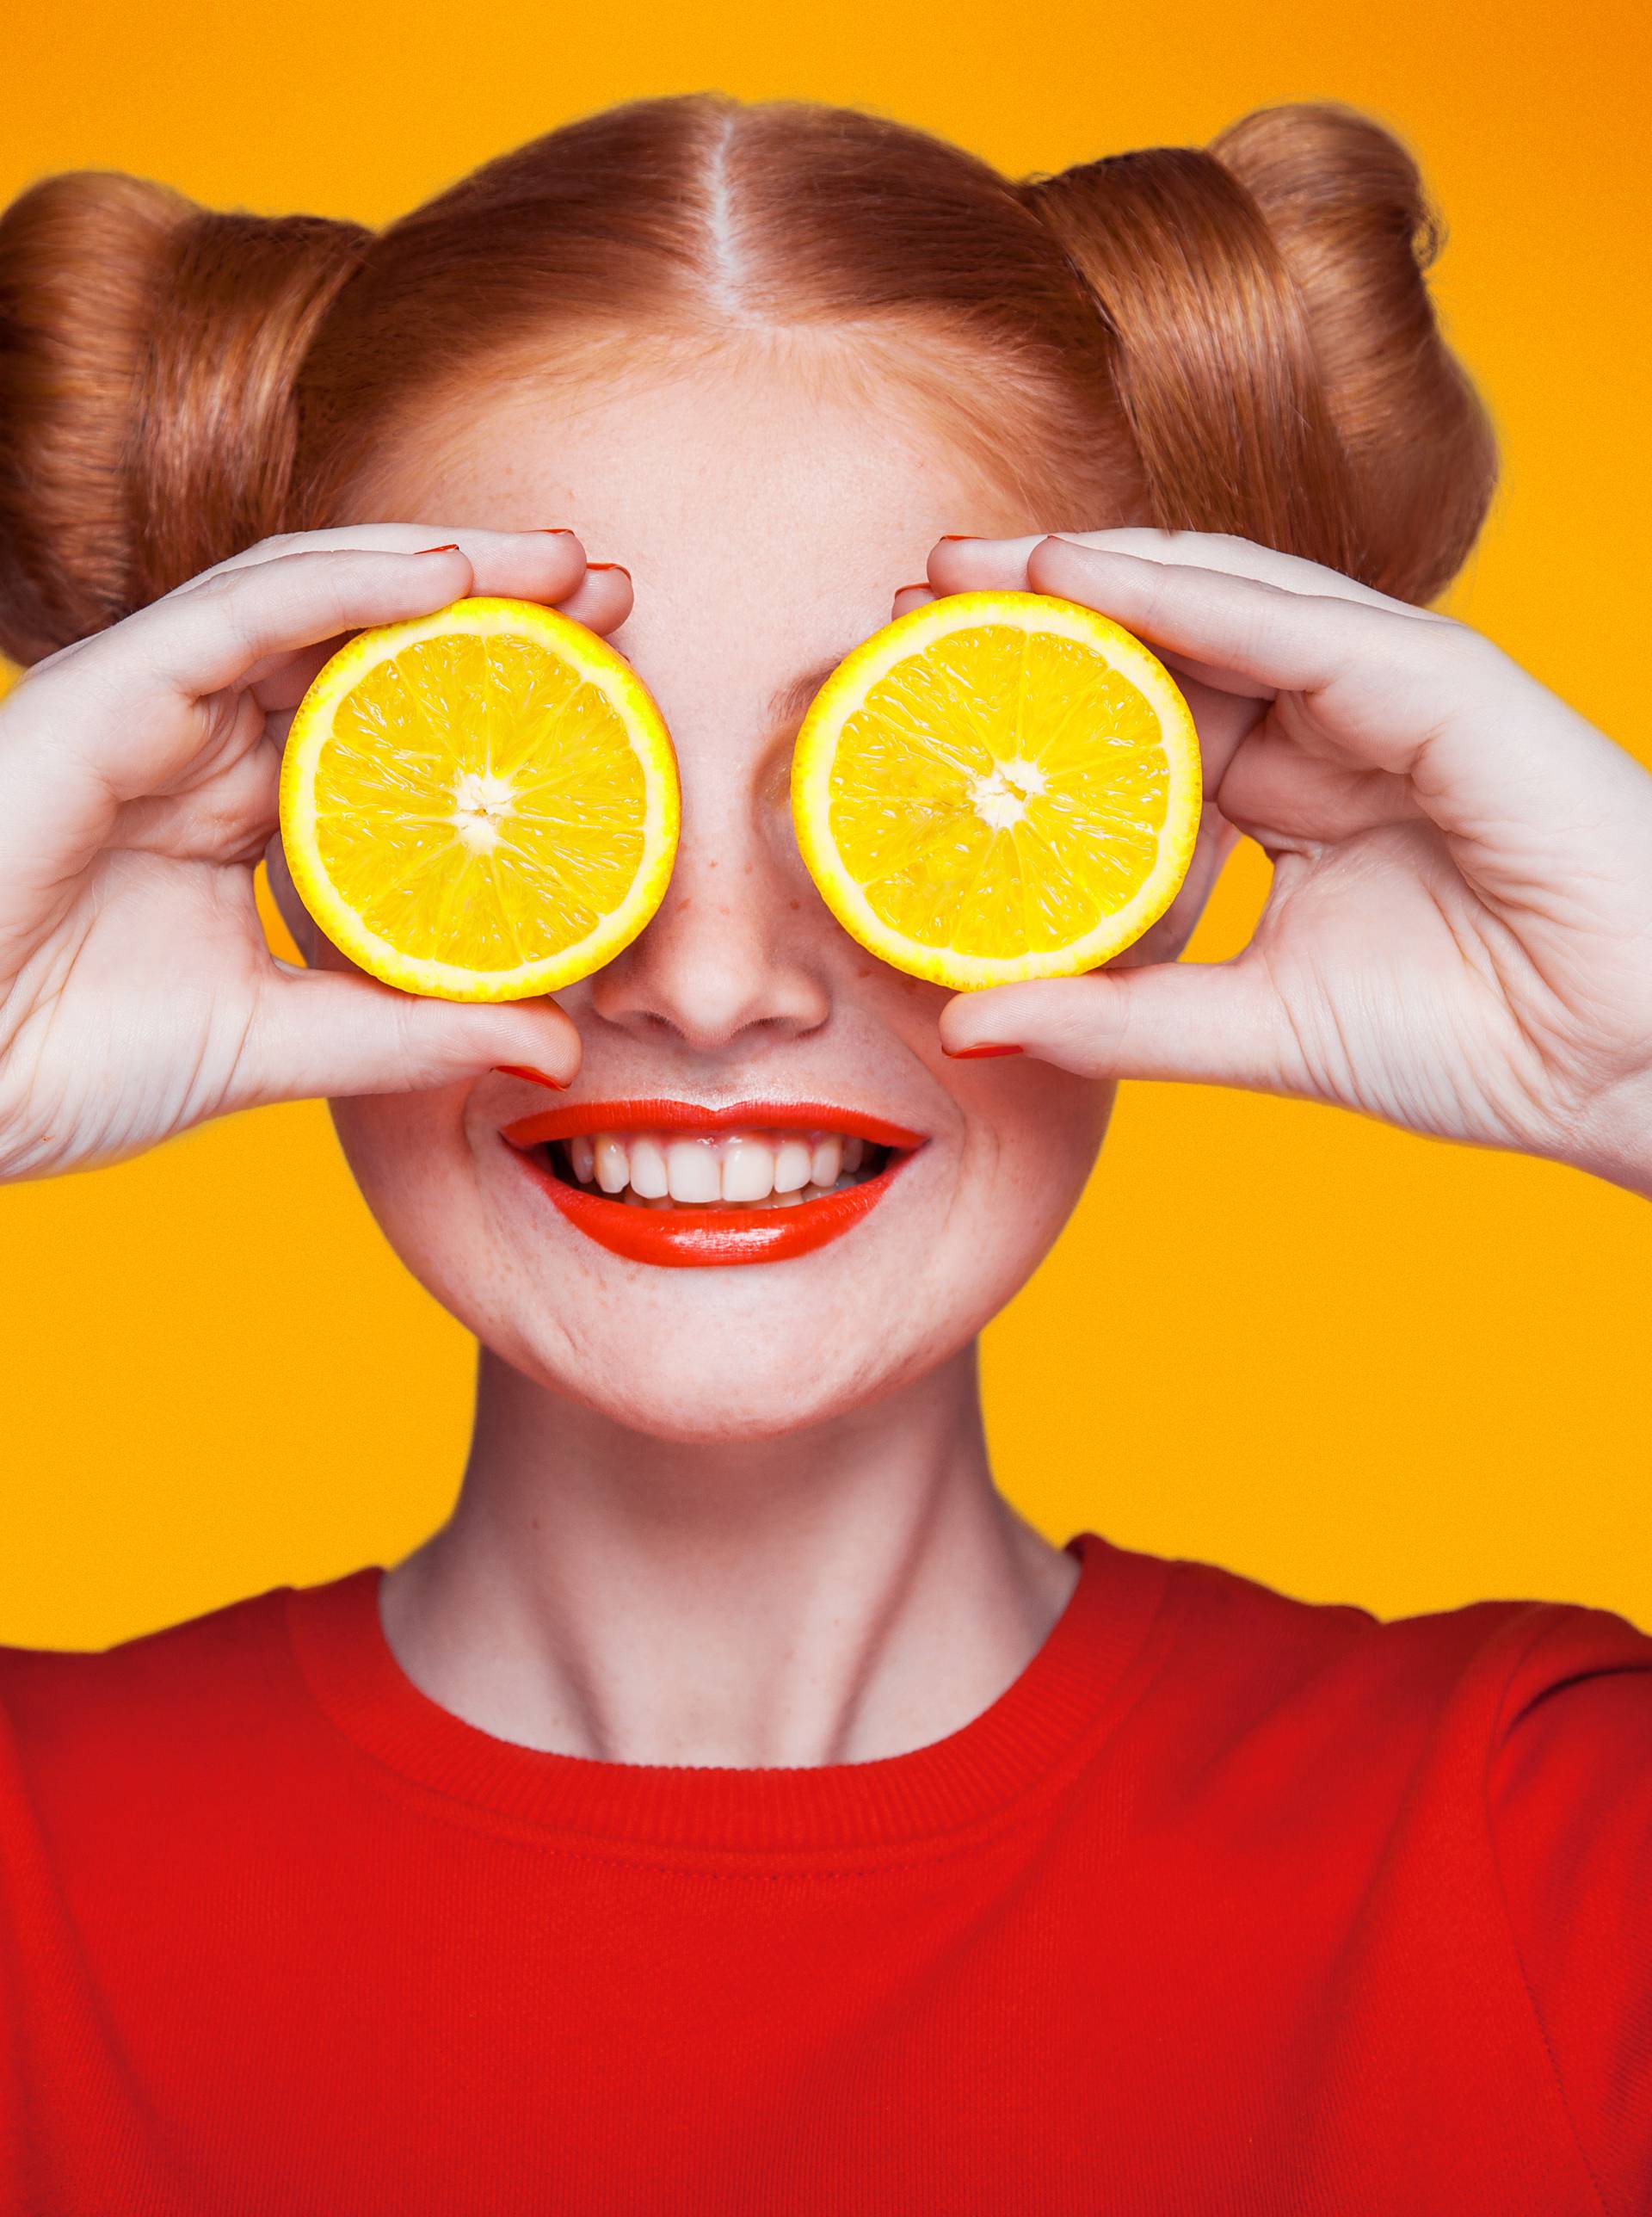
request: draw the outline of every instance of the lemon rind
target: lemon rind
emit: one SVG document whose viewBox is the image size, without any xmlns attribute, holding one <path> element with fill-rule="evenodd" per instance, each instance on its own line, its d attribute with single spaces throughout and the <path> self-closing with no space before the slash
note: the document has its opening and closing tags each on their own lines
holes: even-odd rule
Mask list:
<svg viewBox="0 0 1652 2217">
<path fill-rule="evenodd" d="M 1194 721 L 1171 675 L 1143 643 L 1117 622 L 1077 603 L 1026 593 L 982 590 L 945 597 L 899 617 L 844 658 L 810 705 L 794 748 L 791 789 L 794 824 L 802 856 L 830 911 L 854 939 L 893 967 L 954 990 L 969 991 L 1093 970 L 1141 937 L 1170 905 L 1187 874 L 1199 829 L 1202 771 Z M 874 684 L 920 645 L 986 620 L 1068 636 L 1088 645 L 1104 641 L 1115 667 L 1138 686 L 1158 714 L 1170 771 L 1167 821 L 1182 820 L 1182 831 L 1161 840 L 1157 859 L 1136 895 L 1082 938 L 1063 948 L 1007 957 L 982 957 L 929 947 L 893 929 L 877 915 L 845 867 L 827 828 L 829 778 L 841 725 Z"/>
<path fill-rule="evenodd" d="M 424 616 L 374 627 L 354 637 L 327 664 L 306 694 L 288 734 L 280 785 L 280 819 L 289 873 L 303 905 L 336 948 L 360 967 L 386 984 L 429 997 L 492 1004 L 539 996 L 575 982 L 613 959 L 642 931 L 659 906 L 672 870 L 680 829 L 681 801 L 674 747 L 660 710 L 629 664 L 599 636 L 553 608 L 502 596 L 476 596 Z M 321 863 L 316 834 L 315 769 L 337 705 L 372 667 L 422 639 L 457 631 L 472 637 L 525 633 L 554 647 L 620 710 L 644 778 L 644 849 L 626 897 L 584 938 L 553 955 L 505 969 L 488 971 L 405 954 L 371 929 L 341 895 Z M 465 621 L 455 625 L 454 608 L 464 609 Z"/>
</svg>

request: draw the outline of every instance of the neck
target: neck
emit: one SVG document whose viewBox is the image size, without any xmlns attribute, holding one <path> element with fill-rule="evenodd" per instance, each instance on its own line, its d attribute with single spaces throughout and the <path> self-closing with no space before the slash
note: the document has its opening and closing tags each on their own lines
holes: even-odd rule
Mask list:
<svg viewBox="0 0 1652 2217">
<path fill-rule="evenodd" d="M 1066 1604 L 1077 1569 L 1016 1516 L 992 1485 L 971 1349 L 872 1408 L 780 1439 L 719 1444 L 670 1442 L 638 1434 L 546 1393 L 484 1352 L 472 1448 L 458 1508 L 447 1526 L 385 1580 L 385 1628 L 402 1668 L 432 1700 L 496 1738 L 553 1751 L 618 1762 L 740 1767 L 801 1766 L 876 1759 L 943 1738 L 983 1712 L 1024 1669 Z"/>
</svg>

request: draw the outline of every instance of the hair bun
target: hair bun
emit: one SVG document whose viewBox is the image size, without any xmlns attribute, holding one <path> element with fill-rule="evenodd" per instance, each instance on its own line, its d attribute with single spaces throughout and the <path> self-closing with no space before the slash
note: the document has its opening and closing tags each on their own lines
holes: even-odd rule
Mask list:
<svg viewBox="0 0 1652 2217">
<path fill-rule="evenodd" d="M 279 525 L 295 441 L 294 380 L 312 332 L 369 237 L 356 226 L 304 217 L 277 219 L 209 213 L 162 187 L 119 175 L 87 172 L 53 176 L 28 190 L 0 217 L 0 649 L 27 663 L 112 622 Z"/>
<path fill-rule="evenodd" d="M 1322 103 L 1258 110 L 1222 133 L 1211 150 L 1248 193 L 1267 219 L 1307 312 L 1328 408 L 1351 470 L 1370 581 L 1404 597 L 1423 600 L 1442 589 L 1464 560 L 1483 521 L 1497 474 L 1495 436 L 1476 392 L 1442 337 L 1426 280 L 1444 237 L 1410 152 L 1390 133 L 1349 108 Z"/>
<path fill-rule="evenodd" d="M 1113 338 L 1114 386 L 1134 439 L 1152 518 L 1162 528 L 1227 531 L 1319 560 L 1408 600 L 1431 597 L 1460 566 L 1483 517 L 1496 473 L 1493 437 L 1472 388 L 1440 337 L 1423 275 L 1439 237 L 1409 154 L 1378 124 L 1336 106 L 1288 106 L 1257 112 L 1224 133 L 1209 151 L 1160 148 L 1084 165 L 1026 188 L 1092 292 Z"/>
</svg>

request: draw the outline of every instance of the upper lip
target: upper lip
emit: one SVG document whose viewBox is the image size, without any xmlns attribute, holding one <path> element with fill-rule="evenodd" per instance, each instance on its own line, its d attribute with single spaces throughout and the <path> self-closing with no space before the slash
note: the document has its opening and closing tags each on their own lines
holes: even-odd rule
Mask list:
<svg viewBox="0 0 1652 2217">
<path fill-rule="evenodd" d="M 632 1130 L 655 1130 L 712 1134 L 768 1128 L 841 1132 L 891 1149 L 906 1151 L 922 1146 L 928 1135 L 856 1109 L 822 1102 L 748 1100 L 716 1106 L 661 1098 L 570 1103 L 532 1115 L 502 1127 L 503 1138 L 517 1146 L 531 1146 L 583 1135 Z"/>
</svg>

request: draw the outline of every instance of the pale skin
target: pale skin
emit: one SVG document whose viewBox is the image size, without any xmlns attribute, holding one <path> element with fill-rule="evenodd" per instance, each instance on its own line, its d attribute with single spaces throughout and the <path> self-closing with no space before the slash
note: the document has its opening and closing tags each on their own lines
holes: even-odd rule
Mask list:
<svg viewBox="0 0 1652 2217">
<path fill-rule="evenodd" d="M 993 1487 L 975 1388 L 975 1335 L 1033 1269 L 1082 1191 L 1120 1076 L 1182 1077 L 1334 1102 L 1429 1134 L 1541 1154 L 1652 1193 L 1652 777 L 1481 639 L 1322 571 L 1238 542 L 1115 530 L 1041 540 L 892 386 L 872 414 L 811 367 L 750 348 L 705 371 L 490 405 L 485 388 L 371 467 L 361 512 L 406 519 L 263 545 L 34 671 L 0 708 L 0 1170 L 16 1177 L 108 1163 L 226 1111 L 324 1092 L 367 1200 L 405 1262 L 483 1343 L 475 1441 L 454 1519 L 385 1580 L 384 1623 L 401 1665 L 434 1700 L 501 1738 L 606 1760 L 749 1765 L 864 1760 L 928 1744 L 977 1716 L 1026 1664 L 1070 1595 L 1075 1565 L 1017 1518 Z M 332 639 L 475 590 L 552 601 L 616 639 L 660 701 L 680 755 L 686 812 L 678 864 L 659 915 L 618 960 L 552 1001 L 490 1009 L 408 1000 L 354 973 L 285 894 L 310 971 L 276 966 L 256 925 L 250 873 L 274 831 L 274 770 L 286 719 Z M 927 575 L 926 592 L 1011 584 L 1095 605 L 1148 638 L 1183 676 L 1201 727 L 1211 806 L 1193 874 L 1169 917 L 1106 973 L 954 998 L 874 962 L 834 924 L 800 864 L 786 816 L 785 767 L 801 706 L 831 663 L 889 615 L 893 583 Z M 621 1260 L 525 1197 L 498 1129 L 549 1100 L 834 1100 L 928 1134 L 888 1199 L 843 1239 L 783 1263 L 672 1272 Z M 1250 949 L 1220 968 L 1175 963 L 1235 825 L 1259 838 L 1277 866 L 1272 899 Z M 570 1087 L 552 1096 L 498 1065 L 528 1065 Z M 954 1061 L 981 1043 L 1021 1054 Z"/>
</svg>

